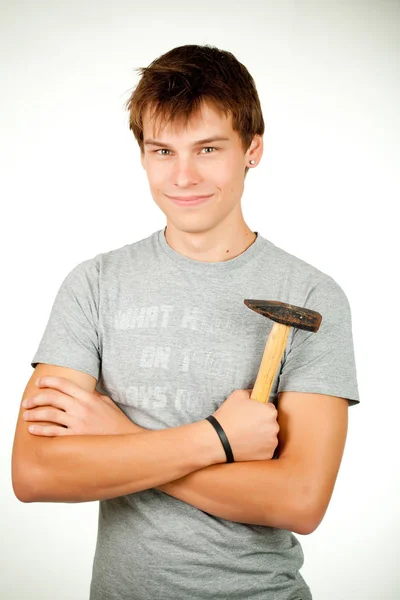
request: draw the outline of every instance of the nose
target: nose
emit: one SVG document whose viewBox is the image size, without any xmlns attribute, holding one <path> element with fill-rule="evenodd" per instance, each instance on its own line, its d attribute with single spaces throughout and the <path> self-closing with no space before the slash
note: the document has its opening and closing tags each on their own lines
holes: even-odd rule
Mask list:
<svg viewBox="0 0 400 600">
<path fill-rule="evenodd" d="M 201 176 L 193 161 L 189 158 L 180 158 L 182 159 L 177 159 L 175 165 L 173 173 L 173 184 L 179 187 L 187 187 L 191 185 L 195 185 L 201 181 Z"/>
</svg>

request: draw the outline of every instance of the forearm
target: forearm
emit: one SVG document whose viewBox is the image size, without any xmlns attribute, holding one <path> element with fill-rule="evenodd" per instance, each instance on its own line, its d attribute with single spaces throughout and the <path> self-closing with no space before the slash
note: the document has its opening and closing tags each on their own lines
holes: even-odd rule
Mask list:
<svg viewBox="0 0 400 600">
<path fill-rule="evenodd" d="M 42 446 L 33 482 L 29 501 L 40 502 L 81 502 L 107 499 L 151 488 L 181 478 L 194 471 L 225 460 L 223 449 L 208 422 L 205 420 L 174 428 L 123 435 L 103 435 L 67 436 L 50 439 Z"/>
<path fill-rule="evenodd" d="M 290 530 L 301 534 L 308 528 L 305 522 L 305 502 L 302 496 L 300 483 L 292 464 L 282 459 L 263 461 L 240 462 L 229 464 L 216 464 L 193 472 L 177 480 L 158 486 L 159 490 L 196 507 L 205 512 L 224 519 L 243 523 L 256 524 Z"/>
</svg>

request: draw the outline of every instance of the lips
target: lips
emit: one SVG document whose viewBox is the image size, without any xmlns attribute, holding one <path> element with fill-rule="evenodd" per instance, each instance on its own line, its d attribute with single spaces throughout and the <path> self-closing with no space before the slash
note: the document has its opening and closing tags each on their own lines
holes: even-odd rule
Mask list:
<svg viewBox="0 0 400 600">
<path fill-rule="evenodd" d="M 167 196 L 171 199 L 173 199 L 179 201 L 194 201 L 207 198 L 211 196 L 211 193 L 210 195 L 196 196 L 178 197 Z"/>
<path fill-rule="evenodd" d="M 180 197 L 176 198 L 167 196 L 174 204 L 185 207 L 196 206 L 208 201 L 213 195 L 213 194 L 206 196 L 196 196 Z"/>
</svg>

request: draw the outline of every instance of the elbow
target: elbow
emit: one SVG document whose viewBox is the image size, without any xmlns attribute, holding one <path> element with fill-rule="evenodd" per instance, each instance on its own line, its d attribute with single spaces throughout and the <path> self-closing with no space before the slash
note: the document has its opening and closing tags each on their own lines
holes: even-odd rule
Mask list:
<svg viewBox="0 0 400 600">
<path fill-rule="evenodd" d="M 24 488 L 20 488 L 16 486 L 13 485 L 13 487 L 14 493 L 16 497 L 20 502 L 27 503 L 33 502 L 35 501 L 29 491 L 28 491 Z"/>
<path fill-rule="evenodd" d="M 39 485 L 39 476 L 37 467 L 29 465 L 16 465 L 13 461 L 12 468 L 12 486 L 14 494 L 20 502 L 27 503 L 36 502 L 37 492 Z"/>
<path fill-rule="evenodd" d="M 309 535 L 315 531 L 321 523 L 327 508 L 317 504 L 314 502 L 303 503 L 301 510 L 297 510 L 294 521 L 294 527 L 292 531 L 301 535 Z"/>
<path fill-rule="evenodd" d="M 317 522 L 311 518 L 306 515 L 301 520 L 297 520 L 295 526 L 292 530 L 295 533 L 302 535 L 309 535 L 314 532 L 317 528 L 320 522 L 321 521 Z"/>
</svg>

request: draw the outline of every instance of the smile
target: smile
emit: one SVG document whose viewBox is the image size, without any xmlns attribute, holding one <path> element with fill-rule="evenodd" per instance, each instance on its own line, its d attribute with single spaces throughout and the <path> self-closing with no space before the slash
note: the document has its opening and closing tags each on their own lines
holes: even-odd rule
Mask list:
<svg viewBox="0 0 400 600">
<path fill-rule="evenodd" d="M 192 206 L 201 204 L 205 202 L 214 195 L 212 194 L 208 196 L 190 196 L 183 198 L 173 197 L 167 196 L 171 201 L 180 206 Z"/>
</svg>

